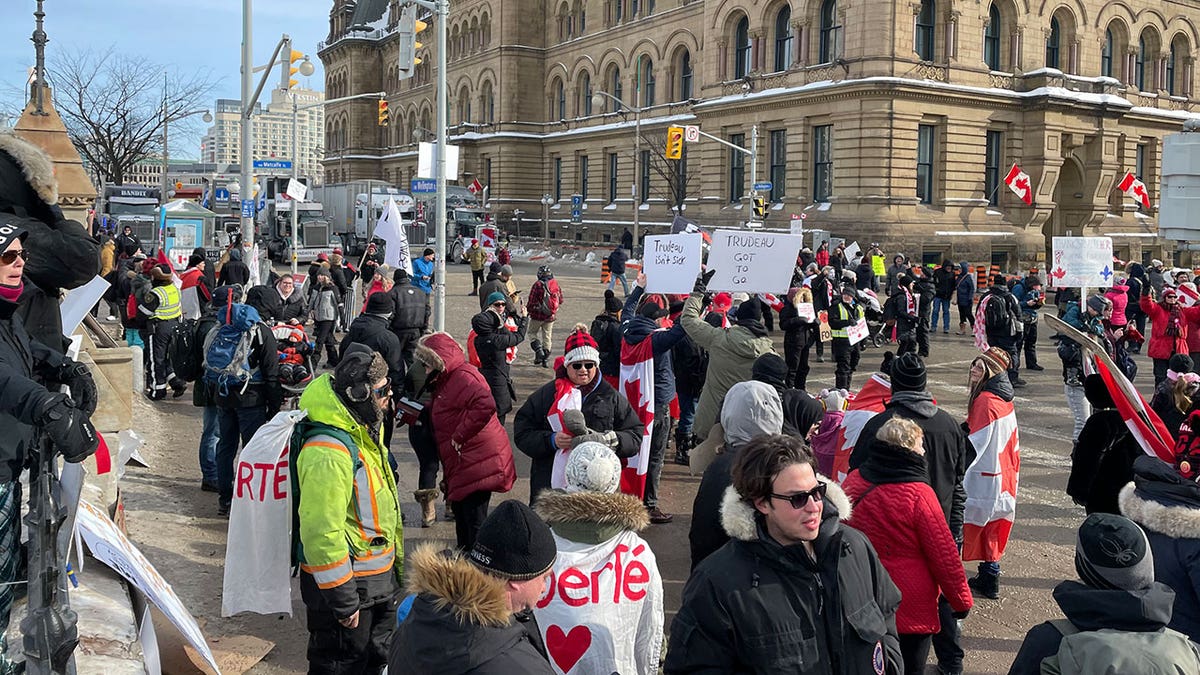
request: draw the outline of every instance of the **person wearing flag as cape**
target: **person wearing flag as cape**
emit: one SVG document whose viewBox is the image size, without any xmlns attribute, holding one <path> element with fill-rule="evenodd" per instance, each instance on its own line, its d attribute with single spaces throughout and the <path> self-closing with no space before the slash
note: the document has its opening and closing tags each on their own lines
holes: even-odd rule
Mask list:
<svg viewBox="0 0 1200 675">
<path fill-rule="evenodd" d="M 989 599 L 999 599 L 1000 560 L 1004 553 L 1015 517 L 1020 461 L 1019 437 L 1013 400 L 1014 391 L 1007 372 L 1010 366 L 1008 350 L 998 347 L 990 347 L 971 362 L 968 385 L 970 391 L 966 424 L 975 457 L 967 469 L 964 481 L 966 496 L 964 515 L 962 556 L 964 561 L 979 561 L 977 575 L 967 580 L 973 592 Z"/>
</svg>

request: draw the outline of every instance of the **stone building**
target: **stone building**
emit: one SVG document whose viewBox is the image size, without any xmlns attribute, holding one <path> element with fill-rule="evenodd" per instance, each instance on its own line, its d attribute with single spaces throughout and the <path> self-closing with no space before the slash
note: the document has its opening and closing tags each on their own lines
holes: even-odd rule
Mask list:
<svg viewBox="0 0 1200 675">
<path fill-rule="evenodd" d="M 254 159 L 292 159 L 297 156 L 292 149 L 292 95 L 296 95 L 297 105 L 301 107 L 318 103 L 324 99 L 324 93 L 298 87 L 287 91 L 276 88 L 270 91 L 271 101 L 265 105 L 259 104 L 254 114 Z M 215 104 L 213 123 L 202 139 L 201 162 L 220 165 L 237 164 L 240 160 L 240 100 L 218 99 Z M 299 150 L 298 169 L 301 176 L 312 176 L 321 182 L 322 166 L 320 161 L 325 115 L 323 107 L 318 106 L 297 112 L 297 142 Z"/>
<path fill-rule="evenodd" d="M 521 211 L 526 234 L 533 234 L 545 213 L 551 237 L 592 242 L 613 241 L 634 220 L 633 185 L 639 183 L 641 232 L 664 232 L 679 201 L 686 216 L 706 225 L 735 227 L 749 219 L 751 160 L 710 139 L 688 144 L 682 162 L 662 159 L 666 126 L 684 123 L 745 148 L 757 124 L 757 179 L 771 181 L 767 227 L 787 227 L 789 215 L 808 209 L 805 226 L 927 260 L 966 259 L 1010 268 L 1044 264 L 1051 235 L 1111 235 L 1120 258 L 1179 260 L 1173 243 L 1158 240 L 1154 208 L 1144 213 L 1114 187 L 1127 170 L 1144 179 L 1156 201 L 1162 140 L 1194 114 L 1199 7 L 1195 2 L 1144 0 L 1134 6 L 1118 1 L 918 0 L 906 3 L 859 0 L 766 0 L 761 2 L 686 0 L 553 0 L 546 4 L 503 0 L 453 2 L 449 26 L 449 139 L 462 147 L 461 179 L 489 185 L 490 204 L 502 224 Z M 374 178 L 405 186 L 415 173 L 418 141 L 433 137 L 435 27 L 431 18 L 414 78 L 397 80 L 394 0 L 333 0 L 328 39 L 320 47 L 329 98 L 382 89 L 389 92 L 391 124 L 378 126 L 374 100 L 331 104 L 325 113 L 326 182 Z M 1014 163 L 1031 175 L 1036 196 L 1028 207 L 1006 188 L 1002 179 Z M 597 90 L 641 107 L 642 153 L 634 157 L 636 115 L 611 101 L 592 102 Z M 583 197 L 583 225 L 570 224 L 571 195 Z M 550 194 L 554 203 L 543 211 L 542 194 Z"/>
</svg>

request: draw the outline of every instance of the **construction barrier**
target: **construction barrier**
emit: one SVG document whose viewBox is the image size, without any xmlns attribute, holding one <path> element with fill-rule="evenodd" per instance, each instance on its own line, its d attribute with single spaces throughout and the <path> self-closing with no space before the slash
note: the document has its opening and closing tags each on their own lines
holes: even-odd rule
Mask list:
<svg viewBox="0 0 1200 675">
<path fill-rule="evenodd" d="M 626 263 L 626 279 L 632 281 L 637 275 L 641 271 L 641 267 L 640 263 Z M 608 259 L 606 258 L 602 261 L 600 278 L 601 284 L 606 284 L 610 281 L 611 273 L 609 267 Z"/>
</svg>

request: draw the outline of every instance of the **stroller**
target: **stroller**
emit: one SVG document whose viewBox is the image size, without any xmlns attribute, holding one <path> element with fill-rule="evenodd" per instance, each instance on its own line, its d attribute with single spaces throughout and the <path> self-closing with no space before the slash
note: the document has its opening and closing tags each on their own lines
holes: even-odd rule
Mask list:
<svg viewBox="0 0 1200 675">
<path fill-rule="evenodd" d="M 864 309 L 864 317 L 867 321 L 869 332 L 869 336 L 865 342 L 869 341 L 873 347 L 880 347 L 886 343 L 888 339 L 886 324 L 883 319 L 883 311 L 877 295 L 874 291 L 867 289 L 859 289 L 857 292 L 858 298 Z"/>
<path fill-rule="evenodd" d="M 276 340 L 279 354 L 279 379 L 288 403 L 298 398 L 313 377 L 314 371 L 311 358 L 314 351 L 314 345 L 301 325 L 277 324 L 271 329 Z"/>
</svg>

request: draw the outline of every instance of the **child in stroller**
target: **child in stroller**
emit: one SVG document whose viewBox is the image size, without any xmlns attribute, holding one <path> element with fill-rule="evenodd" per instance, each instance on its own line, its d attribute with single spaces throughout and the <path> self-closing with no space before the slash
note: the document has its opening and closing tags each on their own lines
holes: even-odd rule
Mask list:
<svg viewBox="0 0 1200 675">
<path fill-rule="evenodd" d="M 311 378 L 313 372 L 310 359 L 313 352 L 313 344 L 301 325 L 278 324 L 271 329 L 277 342 L 279 355 L 279 377 L 281 385 L 290 393 L 300 393 Z"/>
<path fill-rule="evenodd" d="M 864 309 L 864 317 L 867 322 L 869 330 L 869 343 L 875 347 L 880 347 L 887 341 L 886 324 L 883 319 L 882 307 L 875 292 L 869 289 L 859 289 L 857 293 L 859 301 Z"/>
</svg>

